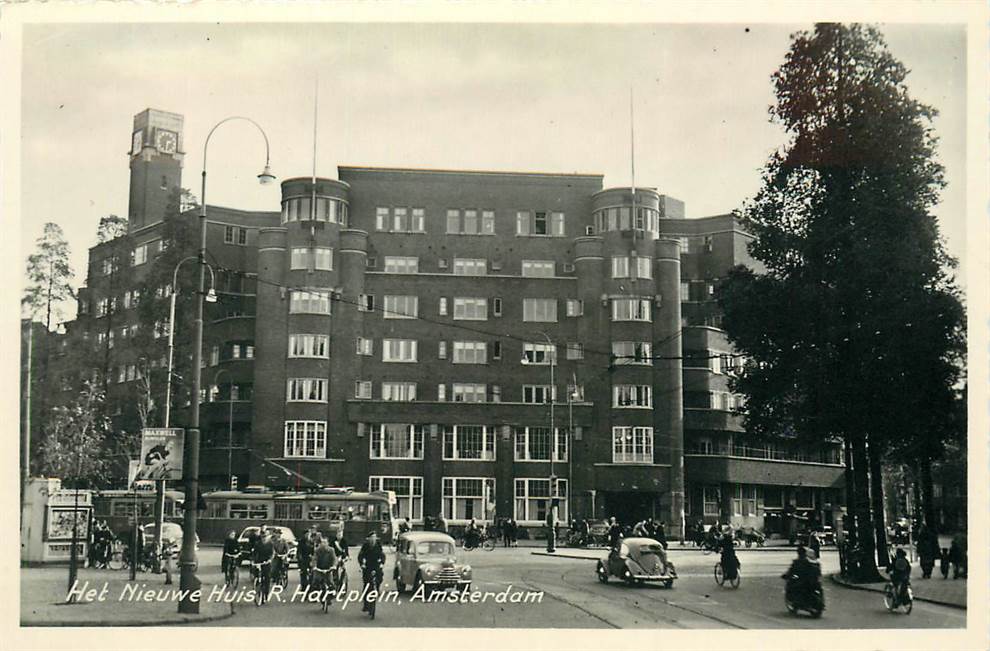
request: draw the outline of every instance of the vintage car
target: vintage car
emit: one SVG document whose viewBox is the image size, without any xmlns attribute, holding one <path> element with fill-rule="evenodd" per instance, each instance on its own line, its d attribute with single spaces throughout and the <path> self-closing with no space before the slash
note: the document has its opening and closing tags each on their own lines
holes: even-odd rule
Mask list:
<svg viewBox="0 0 990 651">
<path fill-rule="evenodd" d="M 607 557 L 597 562 L 597 576 L 602 583 L 607 583 L 610 576 L 618 577 L 632 585 L 647 582 L 661 582 L 665 588 L 670 588 L 677 576 L 673 563 L 668 561 L 666 552 L 660 543 L 654 539 L 642 537 L 623 538 L 618 548 L 613 548 Z"/>
<path fill-rule="evenodd" d="M 244 528 L 238 537 L 238 542 L 241 553 L 239 560 L 239 564 L 244 564 L 248 562 L 251 556 L 252 544 L 252 537 L 258 534 L 259 530 L 259 526 L 249 526 Z M 276 529 L 280 530 L 282 539 L 286 541 L 288 549 L 289 568 L 297 564 L 297 552 L 298 542 L 292 530 L 287 527 L 281 526 L 265 525 L 265 529 L 269 531 Z"/>
<path fill-rule="evenodd" d="M 455 551 L 455 541 L 451 536 L 439 532 L 411 531 L 400 535 L 396 544 L 396 562 L 393 576 L 397 589 L 401 592 L 409 585 L 415 593 L 422 585 L 426 591 L 451 588 L 464 590 L 469 588 L 472 580 L 472 571 L 469 565 L 457 562 Z"/>
</svg>

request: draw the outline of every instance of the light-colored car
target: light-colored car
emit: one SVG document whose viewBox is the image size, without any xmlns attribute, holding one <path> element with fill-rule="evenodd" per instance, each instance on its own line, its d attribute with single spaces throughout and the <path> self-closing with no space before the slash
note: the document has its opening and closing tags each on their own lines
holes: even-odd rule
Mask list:
<svg viewBox="0 0 990 651">
<path fill-rule="evenodd" d="M 289 566 L 297 565 L 297 552 L 298 542 L 292 530 L 287 527 L 270 525 L 264 525 L 265 531 L 278 530 L 281 532 L 281 538 L 287 543 L 288 549 Z M 241 553 L 240 561 L 242 564 L 250 558 L 251 548 L 251 538 L 259 532 L 260 526 L 248 526 L 243 529 L 238 538 L 238 542 Z"/>
<path fill-rule="evenodd" d="M 174 559 L 178 557 L 181 549 L 183 537 L 183 530 L 180 524 L 166 521 L 162 523 L 162 540 L 163 546 L 167 546 L 171 545 L 172 552 L 171 557 Z M 150 543 L 154 535 L 154 523 L 149 523 L 141 526 L 144 536 L 145 541 Z M 195 540 L 195 547 L 198 552 L 200 539 L 197 532 Z"/>
<path fill-rule="evenodd" d="M 427 591 L 434 589 L 469 589 L 472 581 L 472 570 L 470 566 L 457 561 L 455 541 L 451 536 L 438 532 L 413 531 L 400 535 L 396 545 L 396 562 L 393 575 L 397 589 L 401 592 L 409 585 L 415 593 L 422 586 Z"/>
<path fill-rule="evenodd" d="M 668 561 L 666 552 L 661 544 L 654 539 L 642 537 L 632 537 L 623 539 L 618 547 L 611 550 L 608 556 L 597 563 L 596 573 L 601 583 L 607 583 L 610 576 L 619 578 L 631 585 L 647 582 L 661 582 L 666 589 L 672 587 L 677 575 L 673 563 Z"/>
</svg>

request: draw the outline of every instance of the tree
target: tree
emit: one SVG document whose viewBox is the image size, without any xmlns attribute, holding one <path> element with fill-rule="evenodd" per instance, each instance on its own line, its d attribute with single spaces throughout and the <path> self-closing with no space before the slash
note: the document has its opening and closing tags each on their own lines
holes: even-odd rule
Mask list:
<svg viewBox="0 0 990 651">
<path fill-rule="evenodd" d="M 42 236 L 37 241 L 37 252 L 29 256 L 27 263 L 27 277 L 28 281 L 22 301 L 22 305 L 30 318 L 41 312 L 45 313 L 44 322 L 46 329 L 51 331 L 52 316 L 62 316 L 60 304 L 73 298 L 74 294 L 71 284 L 73 273 L 68 261 L 70 250 L 62 230 L 57 224 L 50 222 L 45 224 Z"/>
<path fill-rule="evenodd" d="M 99 485 L 105 478 L 110 463 L 106 451 L 106 443 L 111 430 L 110 420 L 104 412 L 105 394 L 95 383 L 87 382 L 78 396 L 71 404 L 54 408 L 52 417 L 48 420 L 39 450 L 39 460 L 42 473 L 46 476 L 61 478 L 64 484 L 76 490 L 68 586 L 71 591 L 76 579 L 78 558 L 77 553 L 77 543 L 79 532 L 78 502 L 79 490 L 84 487 L 91 488 Z"/>
<path fill-rule="evenodd" d="M 772 437 L 788 433 L 808 442 L 842 439 L 850 450 L 847 486 L 855 537 L 865 555 L 862 578 L 875 578 L 876 529 L 883 531 L 879 471 L 885 456 L 919 454 L 936 458 L 946 437 L 965 348 L 962 306 L 951 273 L 955 262 L 945 253 L 931 210 L 944 183 L 942 166 L 935 159 L 936 141 L 930 122 L 936 111 L 910 98 L 905 81 L 908 71 L 890 54 L 879 31 L 860 25 L 818 24 L 813 31 L 795 34 L 785 61 L 773 77 L 777 101 L 769 112 L 787 131 L 790 141 L 766 163 L 760 191 L 743 209 L 742 223 L 755 237 L 749 253 L 766 268 L 760 273 L 744 268 L 733 269 L 719 291 L 726 332 L 738 350 L 752 359 L 733 386 L 748 397 L 745 424 L 749 430 Z"/>
<path fill-rule="evenodd" d="M 128 232 L 128 220 L 113 214 L 100 218 L 97 231 L 97 240 L 100 245 L 125 236 Z"/>
</svg>

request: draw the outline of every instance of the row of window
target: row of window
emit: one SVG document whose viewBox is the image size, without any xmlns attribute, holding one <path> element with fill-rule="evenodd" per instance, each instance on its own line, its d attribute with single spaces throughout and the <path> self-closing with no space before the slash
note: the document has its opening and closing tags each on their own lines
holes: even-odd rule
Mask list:
<svg viewBox="0 0 990 651">
<path fill-rule="evenodd" d="M 474 235 L 495 235 L 495 210 L 468 208 L 463 209 L 451 208 L 446 211 L 446 233 L 451 234 Z M 425 233 L 425 209 L 416 207 L 376 207 L 375 230 L 382 232 Z M 523 210 L 516 213 L 516 235 L 538 235 L 556 237 L 565 237 L 564 212 Z"/>
<path fill-rule="evenodd" d="M 640 230 L 651 232 L 657 238 L 660 233 L 660 216 L 658 211 L 651 208 L 637 206 L 635 218 L 631 206 L 605 208 L 597 211 L 593 215 L 595 233 L 614 231 Z"/>
<path fill-rule="evenodd" d="M 348 203 L 337 199 L 324 197 L 316 197 L 315 203 L 311 197 L 297 197 L 286 199 L 282 204 L 281 224 L 300 221 L 315 221 L 335 223 L 346 226 L 348 222 Z"/>
<path fill-rule="evenodd" d="M 420 460 L 424 459 L 424 444 L 427 436 L 442 436 L 443 460 L 496 461 L 496 435 L 501 431 L 509 431 L 502 426 L 486 425 L 426 425 L 395 423 L 360 423 L 358 435 L 369 437 L 369 459 L 397 459 Z M 555 428 L 552 435 L 549 427 L 512 427 L 514 461 L 567 461 L 569 436 L 565 428 Z M 327 450 L 327 421 L 309 420 L 295 420 L 285 422 L 284 454 L 285 458 L 324 458 Z M 653 429 L 649 427 L 625 427 L 617 426 L 612 428 L 613 448 L 613 461 L 617 463 L 653 463 Z"/>
<path fill-rule="evenodd" d="M 784 487 L 739 484 L 733 484 L 728 487 L 728 496 L 733 516 L 763 516 L 766 509 L 781 509 L 785 506 Z M 715 485 L 703 485 L 687 492 L 686 512 L 697 514 L 700 506 L 705 516 L 723 516 L 721 505 L 723 496 L 722 487 Z M 794 507 L 803 510 L 815 509 L 815 494 L 812 488 L 794 488 Z M 700 497 L 701 505 L 697 504 Z"/>
<path fill-rule="evenodd" d="M 479 383 L 451 383 L 450 400 L 457 402 L 485 402 L 496 403 L 503 402 L 501 385 Z M 418 399 L 417 383 L 413 382 L 385 381 L 381 383 L 380 401 L 414 401 Z M 556 385 L 522 385 L 521 397 L 524 404 L 548 404 L 552 400 L 557 401 Z M 373 399 L 374 382 L 368 380 L 355 381 L 355 399 Z M 584 386 L 568 384 L 567 395 L 571 402 L 584 402 Z M 437 384 L 436 400 L 443 402 L 448 400 L 447 384 Z M 635 406 L 615 404 L 616 407 Z"/>
<path fill-rule="evenodd" d="M 490 343 L 482 341 L 454 341 L 450 347 L 451 355 L 448 355 L 448 341 L 437 341 L 437 359 L 449 359 L 456 364 L 487 364 L 489 347 L 492 353 L 491 358 L 497 360 L 502 358 L 502 347 L 499 339 Z M 382 339 L 382 362 L 414 363 L 419 361 L 418 353 L 419 349 L 418 340 L 410 339 Z M 523 353 L 520 363 L 530 365 L 547 365 L 557 362 L 557 351 L 555 345 L 539 342 L 524 342 Z M 300 338 L 323 337 L 319 335 L 290 335 L 290 357 L 329 357 L 324 341 L 318 348 L 325 354 L 315 355 L 298 354 Z M 374 338 L 357 337 L 356 350 L 358 355 L 371 356 L 375 354 Z M 577 342 L 567 342 L 565 346 L 566 360 L 579 360 L 584 358 L 584 344 Z M 648 359 L 640 363 L 650 363 Z M 633 342 L 615 342 L 622 344 Z"/>
</svg>

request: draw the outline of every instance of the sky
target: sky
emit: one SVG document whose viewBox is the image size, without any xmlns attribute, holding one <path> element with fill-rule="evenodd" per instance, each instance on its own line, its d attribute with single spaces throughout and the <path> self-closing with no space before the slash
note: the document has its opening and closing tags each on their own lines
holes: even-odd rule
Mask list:
<svg viewBox="0 0 990 651">
<path fill-rule="evenodd" d="M 773 101 L 771 76 L 789 49 L 789 35 L 812 24 L 407 24 L 139 23 L 91 24 L 51 23 L 25 26 L 23 36 L 21 108 L 21 254 L 25 260 L 47 221 L 60 223 L 71 246 L 76 287 L 84 283 L 87 256 L 101 215 L 127 213 L 130 135 L 133 116 L 148 106 L 185 115 L 184 185 L 198 195 L 203 143 L 211 126 L 231 114 L 255 119 L 269 135 L 272 171 L 281 179 L 310 175 L 313 166 L 314 94 L 319 85 L 316 174 L 335 179 L 337 165 L 603 173 L 606 187 L 630 184 L 630 87 L 634 89 L 636 183 L 685 201 L 688 218 L 735 210 L 758 189 L 760 167 L 786 139 L 780 127 L 769 121 L 768 108 Z M 939 109 L 934 123 L 948 185 L 935 212 L 950 253 L 961 259 L 965 252 L 966 34 L 962 25 L 880 25 L 893 54 L 911 70 L 907 83 L 914 97 Z M 279 185 L 259 186 L 255 180 L 264 163 L 264 142 L 248 123 L 234 122 L 221 127 L 210 141 L 208 203 L 247 209 L 279 210 Z"/>
</svg>

